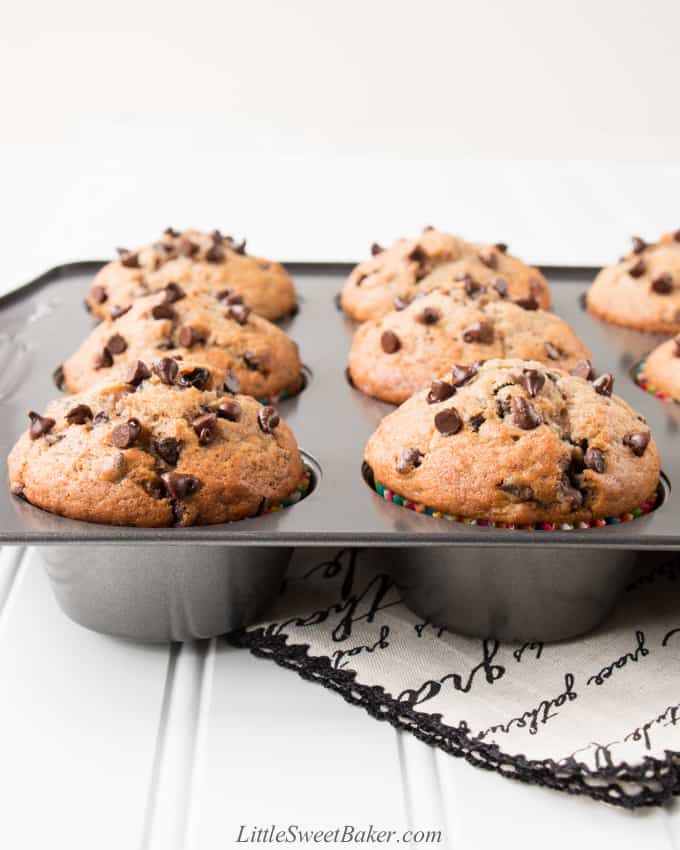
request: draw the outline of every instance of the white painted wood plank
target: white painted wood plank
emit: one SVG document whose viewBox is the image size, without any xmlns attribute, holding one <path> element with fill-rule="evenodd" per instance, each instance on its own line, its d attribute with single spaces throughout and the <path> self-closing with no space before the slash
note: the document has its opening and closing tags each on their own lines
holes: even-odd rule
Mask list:
<svg viewBox="0 0 680 850">
<path fill-rule="evenodd" d="M 0 632 L 0 680 L 3 694 L 0 704 L 0 796 L 2 816 L 0 847 L 9 850 L 82 850 L 95 846 L 100 850 L 118 850 L 140 846 L 168 664 L 168 647 L 138 645 L 92 633 L 72 623 L 58 608 L 36 552 L 30 549 L 13 588 Z"/>
<path fill-rule="evenodd" d="M 438 775 L 435 750 L 420 741 L 408 733 L 397 731 L 398 741 L 409 826 L 411 833 L 437 831 L 441 834 L 441 840 L 435 844 L 441 850 L 457 850 L 458 845 L 451 834 L 447 821 L 446 808 Z M 409 842 L 412 849 L 420 845 L 416 842 Z"/>
<path fill-rule="evenodd" d="M 333 829 L 346 823 L 402 830 L 406 824 L 395 730 L 377 722 L 322 687 L 302 680 L 293 672 L 279 668 L 271 661 L 255 659 L 246 651 L 233 649 L 218 641 L 207 732 L 203 741 L 201 791 L 194 841 L 188 846 L 208 850 L 235 846 L 240 826 L 297 825 Z"/>
</svg>

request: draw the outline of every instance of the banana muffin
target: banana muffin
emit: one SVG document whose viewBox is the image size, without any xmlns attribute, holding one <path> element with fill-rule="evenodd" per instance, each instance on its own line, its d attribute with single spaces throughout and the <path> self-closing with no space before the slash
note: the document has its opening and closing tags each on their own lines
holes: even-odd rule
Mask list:
<svg viewBox="0 0 680 850">
<path fill-rule="evenodd" d="M 365 322 L 356 330 L 349 357 L 349 374 L 355 387 L 368 395 L 398 405 L 456 363 L 463 368 L 479 361 L 495 358 L 514 358 L 538 361 L 569 370 L 580 360 L 590 359 L 590 352 L 567 323 L 553 314 L 540 310 L 528 310 L 500 297 L 496 291 L 480 292 L 478 297 L 462 297 L 459 291 L 441 289 L 415 299 L 401 311 L 392 311 L 380 319 Z"/>
<path fill-rule="evenodd" d="M 374 243 L 371 258 L 357 265 L 352 271 L 341 293 L 341 306 L 352 319 L 363 321 L 379 318 L 405 301 L 409 301 L 419 292 L 432 290 L 456 281 L 486 287 L 496 285 L 506 293 L 509 299 L 545 309 L 550 308 L 551 296 L 548 284 L 540 272 L 507 253 L 505 244 L 487 245 L 470 243 L 458 237 L 427 227 L 417 239 L 401 239 L 385 250 Z"/>
<path fill-rule="evenodd" d="M 191 229 L 180 232 L 168 228 L 157 242 L 135 250 L 118 249 L 119 258 L 105 265 L 96 275 L 86 298 L 86 304 L 96 316 L 103 318 L 116 317 L 137 298 L 164 288 L 171 283 L 179 284 L 185 291 L 227 296 L 234 293 L 242 296 L 243 302 L 258 315 L 273 321 L 290 314 L 296 309 L 296 294 L 292 280 L 281 264 L 246 254 L 245 240 L 239 243 L 217 231 L 210 234 Z"/>
<path fill-rule="evenodd" d="M 11 492 L 36 506 L 65 517 L 99 523 L 145 527 L 223 523 L 254 516 L 287 499 L 302 481 L 303 467 L 295 438 L 273 407 L 263 406 L 248 396 L 235 395 L 214 382 L 209 371 L 193 364 L 178 364 L 170 359 L 153 364 L 137 363 L 125 382 L 108 381 L 74 396 L 64 396 L 48 404 L 43 413 L 29 412 L 30 426 L 15 445 L 8 459 Z M 173 364 L 171 381 L 166 364 Z"/>
<path fill-rule="evenodd" d="M 639 383 L 647 386 L 649 390 L 673 400 L 680 400 L 680 335 L 666 341 L 653 350 L 646 359 L 637 377 Z"/>
<path fill-rule="evenodd" d="M 574 375 L 539 362 L 498 359 L 445 376 L 411 398 L 383 420 L 368 442 L 364 457 L 378 483 L 407 499 L 445 513 L 481 520 L 518 524 L 586 522 L 631 512 L 653 497 L 660 478 L 659 453 L 644 419 L 612 392 L 613 378 L 608 372 L 593 381 L 584 376 L 593 374 L 587 362 L 577 365 Z"/>
<path fill-rule="evenodd" d="M 638 237 L 634 237 L 632 249 L 617 263 L 601 270 L 586 294 L 587 307 L 592 314 L 608 322 L 645 331 L 673 334 L 680 333 L 680 231 L 664 234 L 657 243 L 648 243 Z"/>
<path fill-rule="evenodd" d="M 254 313 L 235 295 L 220 300 L 207 294 L 186 295 L 178 284 L 169 284 L 163 291 L 136 299 L 127 311 L 117 318 L 104 320 L 94 328 L 79 348 L 63 365 L 63 385 L 69 392 L 78 392 L 98 382 L 123 373 L 136 360 L 150 361 L 163 357 L 192 360 L 198 365 L 212 369 L 221 377 L 230 372 L 240 384 L 240 392 L 261 399 L 270 400 L 281 394 L 295 394 L 302 385 L 302 369 L 297 346 L 284 331 Z"/>
</svg>

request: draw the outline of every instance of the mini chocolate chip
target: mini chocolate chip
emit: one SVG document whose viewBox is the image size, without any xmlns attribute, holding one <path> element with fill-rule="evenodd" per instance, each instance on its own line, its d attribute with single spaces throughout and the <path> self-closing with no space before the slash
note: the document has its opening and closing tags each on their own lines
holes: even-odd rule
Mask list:
<svg viewBox="0 0 680 850">
<path fill-rule="evenodd" d="M 436 323 L 440 320 L 440 315 L 438 311 L 430 307 L 426 307 L 421 313 L 415 316 L 415 320 L 420 323 L 426 325 L 431 325 Z"/>
<path fill-rule="evenodd" d="M 631 240 L 633 244 L 632 250 L 634 254 L 642 254 L 647 247 L 647 243 L 641 238 L 637 236 L 632 236 Z"/>
<path fill-rule="evenodd" d="M 205 390 L 210 380 L 210 373 L 207 368 L 197 367 L 188 372 L 180 373 L 177 379 L 177 384 L 183 387 L 193 387 L 199 390 Z"/>
<path fill-rule="evenodd" d="M 506 298 L 508 294 L 508 285 L 505 279 L 498 277 L 491 283 L 492 287 L 498 294 L 502 298 Z"/>
<path fill-rule="evenodd" d="M 119 318 L 125 314 L 130 310 L 132 305 L 125 306 L 113 305 L 109 311 L 109 315 L 111 320 L 115 320 Z"/>
<path fill-rule="evenodd" d="M 605 469 L 605 459 L 604 452 L 598 448 L 590 447 L 586 452 L 583 460 L 585 467 L 598 473 L 603 473 Z"/>
<path fill-rule="evenodd" d="M 220 403 L 216 410 L 216 415 L 220 418 L 222 418 L 232 422 L 238 422 L 241 417 L 241 407 L 236 401 L 226 401 L 221 403 Z"/>
<path fill-rule="evenodd" d="M 138 255 L 136 252 L 132 252 L 124 248 L 116 248 L 119 255 L 119 259 L 122 265 L 127 268 L 138 268 L 140 267 Z"/>
<path fill-rule="evenodd" d="M 632 432 L 623 436 L 623 444 L 632 450 L 635 455 L 639 457 L 643 455 L 651 439 L 651 435 L 649 431 L 644 432 Z"/>
<path fill-rule="evenodd" d="M 508 247 L 509 246 L 505 243 L 496 243 L 494 247 L 495 247 L 497 251 L 504 254 L 507 253 Z"/>
<path fill-rule="evenodd" d="M 198 245 L 187 238 L 183 237 L 178 244 L 178 250 L 181 255 L 188 257 L 192 257 L 199 249 Z"/>
<path fill-rule="evenodd" d="M 534 311 L 539 309 L 539 304 L 536 298 L 533 293 L 531 293 L 526 295 L 519 298 L 515 299 L 514 303 L 522 308 L 526 310 Z"/>
<path fill-rule="evenodd" d="M 594 380 L 595 374 L 591 362 L 585 358 L 577 362 L 574 367 L 570 370 L 570 374 L 577 377 L 590 381 Z"/>
<path fill-rule="evenodd" d="M 89 294 L 90 298 L 94 303 L 99 304 L 105 303 L 108 297 L 106 290 L 102 286 L 96 285 L 91 288 Z"/>
<path fill-rule="evenodd" d="M 48 433 L 55 426 L 55 420 L 52 418 L 42 416 L 34 411 L 29 411 L 28 416 L 31 423 L 29 429 L 29 434 L 31 439 L 34 440 Z"/>
<path fill-rule="evenodd" d="M 534 491 L 530 486 L 503 482 L 496 487 L 503 492 L 514 497 L 521 502 L 528 502 L 534 499 Z"/>
<path fill-rule="evenodd" d="M 248 369 L 254 371 L 258 370 L 260 363 L 258 356 L 252 351 L 249 350 L 243 353 L 243 360 Z"/>
<path fill-rule="evenodd" d="M 111 433 L 111 440 L 114 446 L 120 449 L 126 449 L 132 447 L 135 443 L 141 432 L 141 424 L 137 419 L 131 418 L 125 423 L 120 424 L 114 427 Z"/>
<path fill-rule="evenodd" d="M 125 382 L 137 388 L 144 380 L 151 378 L 151 372 L 145 363 L 141 360 L 137 360 L 131 364 L 126 375 Z"/>
<path fill-rule="evenodd" d="M 555 361 L 561 359 L 563 353 L 557 347 L 547 340 L 544 345 L 546 353 L 549 359 Z"/>
<path fill-rule="evenodd" d="M 411 250 L 407 256 L 408 260 L 414 261 L 420 264 L 424 263 L 428 258 L 427 254 L 419 244 L 416 244 Z"/>
<path fill-rule="evenodd" d="M 167 227 L 164 232 L 164 234 L 174 238 L 179 237 L 180 233 L 171 227 Z"/>
<path fill-rule="evenodd" d="M 250 309 L 245 305 L 240 303 L 236 303 L 231 305 L 227 311 L 226 316 L 231 319 L 235 320 L 240 325 L 244 325 L 247 323 L 250 313 Z"/>
<path fill-rule="evenodd" d="M 194 344 L 203 343 L 206 341 L 206 332 L 188 325 L 183 325 L 180 329 L 178 335 L 178 340 L 180 345 L 187 348 L 191 348 Z"/>
<path fill-rule="evenodd" d="M 167 437 L 169 438 L 152 439 L 151 444 L 152 448 L 164 462 L 171 466 L 176 466 L 179 459 L 181 448 L 181 442 L 175 438 Z"/>
<path fill-rule="evenodd" d="M 75 424 L 80 425 L 85 424 L 88 420 L 92 420 L 93 416 L 93 412 L 89 406 L 85 404 L 79 404 L 66 413 L 65 418 L 68 423 L 72 425 Z"/>
<path fill-rule="evenodd" d="M 127 348 L 127 341 L 119 334 L 115 334 L 110 337 L 106 345 L 111 354 L 115 355 L 123 353 Z"/>
<path fill-rule="evenodd" d="M 185 293 L 181 286 L 175 282 L 169 282 L 165 288 L 165 299 L 167 303 L 174 303 L 185 297 Z"/>
<path fill-rule="evenodd" d="M 452 407 L 439 411 L 434 418 L 434 423 L 437 430 L 444 436 L 452 436 L 459 432 L 463 426 L 463 422 L 456 408 Z"/>
<path fill-rule="evenodd" d="M 100 424 L 105 423 L 109 421 L 109 417 L 107 413 L 103 411 L 99 411 L 93 418 L 93 426 L 96 426 Z"/>
<path fill-rule="evenodd" d="M 400 311 L 406 308 L 413 300 L 413 296 L 409 295 L 404 295 L 402 296 L 396 296 L 393 301 L 394 309 Z"/>
<path fill-rule="evenodd" d="M 222 388 L 227 392 L 234 394 L 238 394 L 240 390 L 240 378 L 234 373 L 230 371 L 226 371 L 225 380 Z"/>
<path fill-rule="evenodd" d="M 223 249 L 221 245 L 216 242 L 215 241 L 207 251 L 206 250 L 205 258 L 208 262 L 217 263 L 224 261 L 225 254 Z"/>
<path fill-rule="evenodd" d="M 201 481 L 195 477 L 190 475 L 174 472 L 169 472 L 161 474 L 161 478 L 165 485 L 171 497 L 181 499 L 194 494 L 203 486 Z"/>
<path fill-rule="evenodd" d="M 539 426 L 542 421 L 540 416 L 532 404 L 523 397 L 515 396 L 512 400 L 513 421 L 516 426 L 524 430 L 532 430 Z"/>
<path fill-rule="evenodd" d="M 387 330 L 381 334 L 381 346 L 384 352 L 388 354 L 395 354 L 401 347 L 401 343 L 399 338 L 394 332 Z"/>
<path fill-rule="evenodd" d="M 639 259 L 633 266 L 628 269 L 628 274 L 632 277 L 636 279 L 640 277 L 645 273 L 647 269 L 646 264 L 643 259 Z"/>
<path fill-rule="evenodd" d="M 402 451 L 396 464 L 396 470 L 401 474 L 406 474 L 412 471 L 421 465 L 423 456 L 424 456 L 417 448 L 405 448 Z"/>
<path fill-rule="evenodd" d="M 454 364 L 451 369 L 453 386 L 457 388 L 462 386 L 470 382 L 477 375 L 478 369 L 475 364 L 467 365 Z"/>
<path fill-rule="evenodd" d="M 484 265 L 493 270 L 496 270 L 498 262 L 496 254 L 492 251 L 487 252 L 483 252 L 478 255 L 479 259 Z"/>
<path fill-rule="evenodd" d="M 375 242 L 373 242 L 371 246 L 371 252 L 372 256 L 375 256 L 383 252 L 383 248 L 379 243 Z"/>
<path fill-rule="evenodd" d="M 258 412 L 258 421 L 260 429 L 265 433 L 270 434 L 279 425 L 280 419 L 279 415 L 275 408 L 270 406 L 263 406 Z"/>
<path fill-rule="evenodd" d="M 651 282 L 651 290 L 657 294 L 665 295 L 671 293 L 673 290 L 673 278 L 669 273 L 665 273 L 658 276 Z"/>
<path fill-rule="evenodd" d="M 426 397 L 428 404 L 438 403 L 446 400 L 455 394 L 456 390 L 452 384 L 442 380 L 434 380 Z"/>
<path fill-rule="evenodd" d="M 167 302 L 163 302 L 152 307 L 151 312 L 152 317 L 157 320 L 167 319 L 170 320 L 174 320 L 177 318 L 177 314 L 171 305 Z"/>
<path fill-rule="evenodd" d="M 152 370 L 158 377 L 163 384 L 168 385 L 173 385 L 175 381 L 178 371 L 178 364 L 173 358 L 163 358 L 156 361 L 152 364 Z"/>
<path fill-rule="evenodd" d="M 462 337 L 464 342 L 471 343 L 490 344 L 494 338 L 494 331 L 493 327 L 490 323 L 482 321 L 478 321 L 466 328 L 463 332 Z"/>
<path fill-rule="evenodd" d="M 674 338 L 673 343 L 674 341 L 674 356 L 676 357 L 680 357 L 680 336 Z"/>
<path fill-rule="evenodd" d="M 93 368 L 97 370 L 104 368 L 110 368 L 113 364 L 113 357 L 108 348 L 104 347 L 95 357 Z"/>
<path fill-rule="evenodd" d="M 593 381 L 593 387 L 598 394 L 605 396 L 611 396 L 615 379 L 611 373 L 603 373 L 601 376 Z"/>
<path fill-rule="evenodd" d="M 533 398 L 541 390 L 545 383 L 545 376 L 537 370 L 533 369 L 524 369 L 520 381 L 529 396 Z"/>
<path fill-rule="evenodd" d="M 469 421 L 469 425 L 474 432 L 478 432 L 481 426 L 485 421 L 485 417 L 480 413 L 472 416 Z"/>
<path fill-rule="evenodd" d="M 206 413 L 193 420 L 191 424 L 198 437 L 200 445 L 207 445 L 213 441 L 217 435 L 217 415 L 214 413 Z"/>
</svg>

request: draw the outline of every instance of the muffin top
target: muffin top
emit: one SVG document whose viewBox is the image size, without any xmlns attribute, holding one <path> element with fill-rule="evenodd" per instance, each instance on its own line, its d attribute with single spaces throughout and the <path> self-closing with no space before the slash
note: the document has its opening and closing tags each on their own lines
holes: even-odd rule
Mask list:
<svg viewBox="0 0 680 850">
<path fill-rule="evenodd" d="M 236 377 L 241 392 L 262 399 L 271 399 L 284 391 L 295 392 L 300 388 L 302 368 L 297 346 L 281 329 L 250 311 L 236 294 L 221 300 L 206 294 L 185 295 L 180 285 L 170 284 L 163 291 L 136 299 L 125 313 L 114 319 L 104 320 L 94 328 L 79 348 L 63 365 L 64 386 L 71 392 L 78 392 L 102 380 L 120 379 L 137 360 L 151 362 L 162 357 L 193 361 L 197 365 L 212 369 L 222 378 L 228 372 Z"/>
<path fill-rule="evenodd" d="M 639 378 L 656 391 L 663 393 L 671 399 L 680 400 L 680 335 L 668 340 L 655 348 L 648 356 L 641 371 Z"/>
<path fill-rule="evenodd" d="M 655 493 L 660 473 L 658 450 L 643 418 L 612 393 L 613 378 L 607 373 L 592 381 L 534 361 L 490 360 L 479 366 L 457 370 L 416 394 L 383 420 L 368 442 L 364 456 L 377 481 L 405 498 L 449 514 L 516 524 L 580 522 L 614 516 L 636 509 Z M 586 376 L 588 364 L 580 364 L 576 371 Z"/>
<path fill-rule="evenodd" d="M 181 364 L 174 384 L 166 384 L 161 367 L 135 384 L 109 381 L 71 397 L 63 397 L 49 403 L 42 414 L 29 412 L 30 426 L 13 447 L 8 459 L 11 491 L 34 505 L 69 518 L 108 524 L 145 527 L 223 523 L 257 515 L 290 495 L 300 482 L 304 471 L 294 436 L 272 407 L 264 407 L 250 397 L 233 394 L 214 384 L 208 371 L 192 364 Z"/>
<path fill-rule="evenodd" d="M 399 404 L 455 364 L 466 366 L 478 361 L 505 357 L 539 361 L 568 370 L 580 360 L 590 359 L 590 353 L 568 324 L 553 314 L 540 310 L 527 310 L 508 300 L 491 287 L 484 292 L 481 288 L 468 296 L 459 289 L 443 289 L 421 294 L 402 310 L 389 312 L 383 318 L 365 322 L 355 332 L 349 359 L 350 376 L 354 385 L 363 392 L 384 401 Z"/>
<path fill-rule="evenodd" d="M 374 244 L 371 258 L 357 265 L 352 271 L 341 293 L 341 305 L 348 315 L 359 321 L 379 318 L 400 304 L 411 299 L 420 291 L 427 291 L 457 282 L 462 285 L 490 287 L 495 284 L 512 300 L 518 300 L 547 309 L 551 302 L 549 286 L 539 271 L 526 265 L 507 253 L 507 247 L 501 244 L 489 245 L 470 243 L 458 237 L 427 227 L 417 239 L 401 239 L 385 250 Z"/>
<path fill-rule="evenodd" d="M 646 331 L 673 334 L 680 332 L 680 231 L 664 234 L 657 243 L 647 243 L 638 237 L 633 237 L 633 248 L 618 263 L 601 269 L 587 293 L 587 306 L 591 313 L 606 321 Z"/>
<path fill-rule="evenodd" d="M 218 230 L 210 234 L 190 229 L 179 232 L 169 227 L 157 242 L 133 251 L 118 248 L 119 258 L 105 265 L 96 275 L 85 302 L 95 315 L 102 318 L 115 317 L 138 297 L 163 289 L 168 283 L 177 283 L 187 292 L 207 293 L 217 295 L 229 290 L 242 296 L 245 304 L 258 315 L 271 320 L 276 320 L 290 314 L 296 308 L 296 295 L 292 280 L 281 264 L 245 254 L 245 240 L 239 243 L 229 236 L 223 236 Z"/>
</svg>

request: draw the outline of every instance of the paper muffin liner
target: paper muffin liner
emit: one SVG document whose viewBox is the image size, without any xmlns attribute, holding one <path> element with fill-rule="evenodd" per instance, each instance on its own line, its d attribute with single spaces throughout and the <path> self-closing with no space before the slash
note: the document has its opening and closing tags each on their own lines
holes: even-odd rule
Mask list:
<svg viewBox="0 0 680 850">
<path fill-rule="evenodd" d="M 293 492 L 285 499 L 281 502 L 266 508 L 262 514 L 267 514 L 277 512 L 294 505 L 298 503 L 306 497 L 311 492 L 313 480 L 313 473 L 311 468 L 307 464 L 303 464 L 303 476 Z"/>
<path fill-rule="evenodd" d="M 680 404 L 680 400 L 656 388 L 648 378 L 643 374 L 648 358 L 644 356 L 633 368 L 632 375 L 635 382 L 641 389 L 658 399 L 668 403 Z"/>
</svg>

